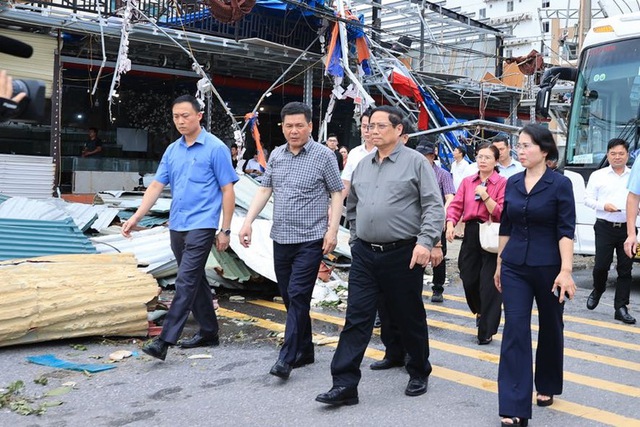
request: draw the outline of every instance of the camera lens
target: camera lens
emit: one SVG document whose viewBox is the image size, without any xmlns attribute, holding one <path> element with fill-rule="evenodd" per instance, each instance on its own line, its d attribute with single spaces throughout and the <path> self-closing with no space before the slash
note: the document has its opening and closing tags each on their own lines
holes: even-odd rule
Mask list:
<svg viewBox="0 0 640 427">
<path fill-rule="evenodd" d="M 23 92 L 27 94 L 28 97 L 29 95 L 29 89 L 25 82 L 21 80 L 15 79 L 12 82 L 12 98 L 19 94 Z"/>
</svg>

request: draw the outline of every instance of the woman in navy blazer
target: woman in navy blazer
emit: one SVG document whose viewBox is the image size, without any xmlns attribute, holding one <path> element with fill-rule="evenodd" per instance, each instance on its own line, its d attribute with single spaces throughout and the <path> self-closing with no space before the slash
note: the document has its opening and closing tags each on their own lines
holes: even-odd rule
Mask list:
<svg viewBox="0 0 640 427">
<path fill-rule="evenodd" d="M 532 303 L 535 298 L 539 313 L 539 327 L 535 379 L 538 406 L 550 406 L 554 395 L 561 394 L 563 381 L 563 310 L 565 297 L 572 298 L 576 288 L 572 278 L 573 242 L 576 215 L 573 192 L 570 180 L 546 166 L 546 158 L 557 158 L 558 151 L 552 134 L 543 126 L 531 124 L 522 129 L 516 147 L 520 162 L 526 169 L 508 179 L 500 230 L 500 244 L 496 272 L 494 278 L 497 289 L 502 292 L 505 318 L 498 377 L 499 405 L 502 426 L 526 426 L 532 414 L 531 395 L 533 387 L 531 325 Z"/>
</svg>

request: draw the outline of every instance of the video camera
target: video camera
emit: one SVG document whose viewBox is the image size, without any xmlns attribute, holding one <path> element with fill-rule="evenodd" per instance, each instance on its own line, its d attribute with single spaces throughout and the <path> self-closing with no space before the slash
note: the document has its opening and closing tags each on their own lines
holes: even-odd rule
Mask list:
<svg viewBox="0 0 640 427">
<path fill-rule="evenodd" d="M 11 120 L 20 121 L 40 121 L 44 118 L 45 104 L 45 86 L 44 82 L 36 80 L 13 79 L 11 91 L 11 95 L 7 98 L 8 92 L 8 88 L 4 88 L 0 87 L 0 122 Z M 4 53 L 24 58 L 31 57 L 33 50 L 31 46 L 12 38 L 0 35 L 0 53 Z M 20 101 L 16 103 L 13 98 L 24 91 L 27 96 Z M 0 70 L 2 67 L 2 63 L 0 59 Z M 5 82 L 0 82 L 0 86 L 5 84 Z"/>
</svg>

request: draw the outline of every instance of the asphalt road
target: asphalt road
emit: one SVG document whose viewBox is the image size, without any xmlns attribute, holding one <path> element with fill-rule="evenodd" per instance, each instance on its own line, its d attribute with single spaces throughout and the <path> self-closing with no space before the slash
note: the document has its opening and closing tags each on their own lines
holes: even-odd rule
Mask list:
<svg viewBox="0 0 640 427">
<path fill-rule="evenodd" d="M 222 343 L 220 347 L 188 350 L 172 348 L 164 363 L 141 354 L 118 362 L 115 369 L 91 375 L 31 364 L 25 357 L 50 353 L 62 359 L 83 363 L 103 363 L 114 350 L 139 351 L 140 340 L 113 340 L 91 339 L 57 342 L 0 349 L 0 388 L 19 380 L 26 385 L 13 400 L 29 399 L 33 408 L 48 402 L 63 402 L 58 406 L 49 407 L 43 415 L 20 415 L 5 408 L 0 410 L 0 426 L 319 426 L 342 425 L 372 426 L 423 425 L 448 426 L 499 426 L 496 380 L 501 335 L 497 335 L 491 345 L 479 347 L 475 341 L 474 316 L 468 311 L 459 279 L 453 277 L 446 289 L 444 304 L 429 303 L 429 287 L 425 285 L 425 305 L 427 309 L 433 370 L 427 395 L 407 398 L 403 392 L 409 378 L 403 368 L 372 372 L 367 365 L 383 357 L 382 346 L 377 335 L 373 336 L 363 366 L 363 377 L 359 388 L 360 404 L 351 407 L 331 408 L 314 401 L 315 395 L 331 388 L 330 363 L 345 313 L 335 310 L 313 310 L 313 330 L 321 344 L 316 346 L 316 364 L 294 370 L 288 382 L 267 374 L 277 355 L 277 333 L 284 329 L 284 307 L 266 298 L 248 298 L 246 303 L 232 303 L 223 299 L 220 310 Z M 586 300 L 590 290 L 590 270 L 575 270 L 579 291 L 577 297 L 565 306 L 565 391 L 549 409 L 534 406 L 531 426 L 597 426 L 601 425 L 640 426 L 640 326 L 629 326 L 613 320 L 613 292 L 610 288 L 595 311 L 586 310 Z M 632 295 L 631 313 L 640 318 L 640 271 L 636 267 Z M 209 354 L 211 359 L 188 359 L 195 354 Z M 65 385 L 60 395 L 45 396 Z M 534 340 L 536 336 L 537 315 L 533 315 Z M 47 385 L 36 384 L 33 380 L 46 378 Z M 194 325 L 190 323 L 187 333 L 194 332 Z"/>
</svg>

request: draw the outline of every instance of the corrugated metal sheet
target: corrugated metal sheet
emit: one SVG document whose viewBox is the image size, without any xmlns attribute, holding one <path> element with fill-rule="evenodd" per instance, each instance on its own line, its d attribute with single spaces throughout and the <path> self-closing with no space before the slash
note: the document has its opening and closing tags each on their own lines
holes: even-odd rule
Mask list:
<svg viewBox="0 0 640 427">
<path fill-rule="evenodd" d="M 122 209 L 127 209 L 136 210 L 142 202 L 143 192 L 107 191 L 109 192 L 101 192 L 97 194 L 104 203 L 104 204 Z M 171 198 L 160 197 L 149 211 L 155 213 L 168 213 L 170 208 Z"/>
<path fill-rule="evenodd" d="M 80 229 L 84 231 L 90 228 L 99 231 L 109 226 L 114 219 L 118 214 L 119 210 L 114 208 L 110 208 L 104 205 L 93 205 L 81 203 L 73 203 L 67 202 L 61 199 L 51 199 L 46 202 L 51 203 L 67 213 L 72 217 Z"/>
<path fill-rule="evenodd" d="M 35 156 L 13 155 L 0 154 L 0 193 L 10 196 L 18 196 L 36 199 L 42 199 L 51 198 L 53 191 L 55 168 L 52 157 Z"/>
<path fill-rule="evenodd" d="M 206 264 L 205 269 L 218 271 L 224 279 L 239 281 L 240 283 L 249 281 L 252 277 L 256 278 L 260 276 L 251 270 L 246 265 L 235 253 L 228 251 L 220 252 L 214 247 L 211 252 Z M 210 277 L 208 273 L 206 277 Z"/>
<path fill-rule="evenodd" d="M 58 254 L 67 254 L 96 253 L 96 249 L 70 218 L 59 221 L 50 221 L 15 219 L 3 219 L 0 222 L 0 260 L 4 260 Z"/>
<path fill-rule="evenodd" d="M 58 221 L 70 218 L 69 214 L 50 203 L 40 200 L 31 199 L 23 197 L 12 197 L 0 205 L 0 218 L 9 219 L 37 220 L 52 221 Z"/>
<path fill-rule="evenodd" d="M 238 180 L 234 186 L 234 190 L 236 199 L 236 205 L 242 208 L 246 211 L 248 211 L 250 205 L 259 187 L 258 183 L 252 179 L 244 175 L 240 175 Z M 271 198 L 257 217 L 271 220 L 273 217 L 273 199 Z"/>
<path fill-rule="evenodd" d="M 151 274 L 156 278 L 171 276 L 177 273 L 177 263 L 170 247 L 169 229 L 165 227 L 156 227 L 151 229 L 133 232 L 131 238 L 126 238 L 119 234 L 114 234 L 91 238 L 95 245 L 99 253 L 112 253 L 116 252 L 129 253 L 133 253 L 138 261 L 142 264 L 149 265 L 143 270 Z"/>
<path fill-rule="evenodd" d="M 39 220 L 62 220 L 70 217 L 82 231 L 92 228 L 98 231 L 108 227 L 118 213 L 117 209 L 108 207 L 103 205 L 93 205 L 78 203 L 68 203 L 61 199 L 35 200 L 22 197 L 13 197 L 0 205 L 0 218 L 26 219 Z"/>
<path fill-rule="evenodd" d="M 169 219 L 168 215 L 159 216 L 153 215 L 146 215 L 138 222 L 138 226 L 148 228 L 165 224 L 167 223 Z M 117 216 L 124 221 L 130 218 L 136 212 L 127 210 L 128 211 L 120 211 Z"/>
</svg>

